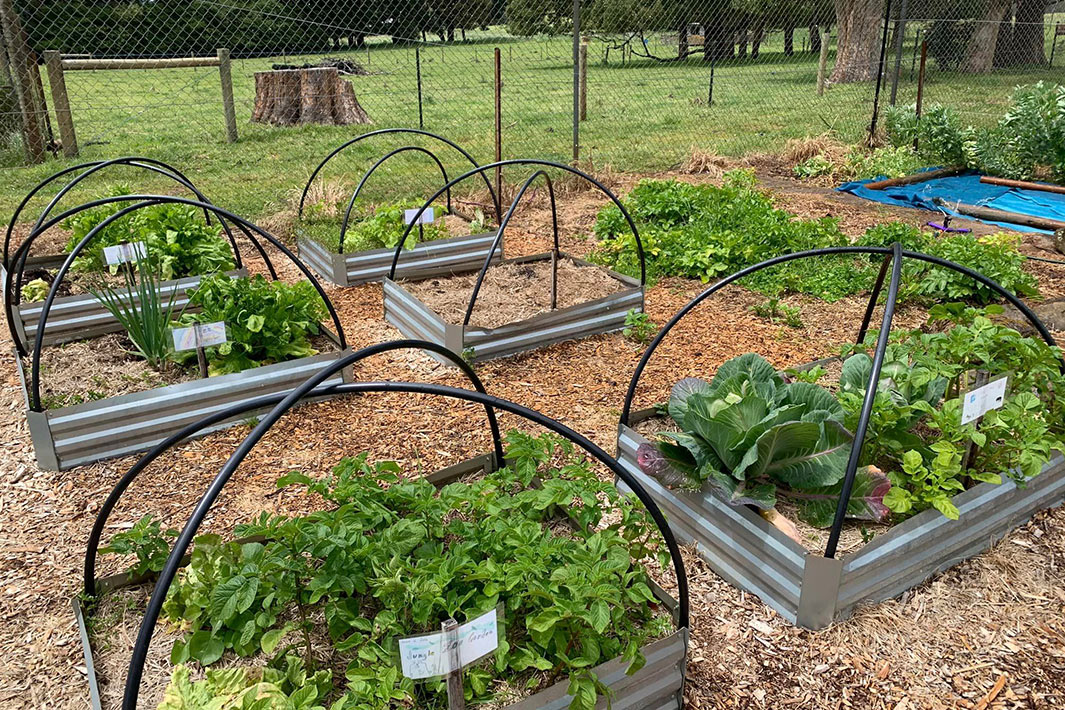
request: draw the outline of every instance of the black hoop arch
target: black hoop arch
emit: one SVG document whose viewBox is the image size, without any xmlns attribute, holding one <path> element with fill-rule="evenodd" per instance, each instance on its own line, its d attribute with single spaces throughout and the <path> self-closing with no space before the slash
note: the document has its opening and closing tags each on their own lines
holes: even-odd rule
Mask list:
<svg viewBox="0 0 1065 710">
<path fill-rule="evenodd" d="M 210 211 L 222 219 L 227 219 L 243 226 L 265 239 L 284 254 L 302 273 L 319 294 L 331 317 L 342 349 L 347 347 L 346 337 L 336 309 L 322 286 L 305 264 L 278 239 L 261 227 L 235 214 L 211 204 L 180 197 L 152 195 L 131 195 L 118 198 L 104 198 L 82 205 L 79 210 L 119 201 L 141 200 L 113 214 L 96 226 L 75 246 L 57 272 L 44 303 L 39 317 L 32 355 L 30 386 L 30 410 L 38 412 L 42 411 L 40 392 L 40 361 L 47 319 L 61 283 L 79 253 L 103 230 L 113 222 L 136 210 L 159 204 L 183 204 Z M 65 213 L 52 219 L 47 227 L 67 217 Z M 9 272 L 8 283 L 12 279 Z M 19 251 L 25 248 L 24 243 Z"/>
<path fill-rule="evenodd" d="M 362 351 L 358 351 L 329 365 L 286 396 L 269 414 L 265 415 L 234 452 L 200 498 L 189 520 L 175 541 L 150 597 L 132 654 L 123 696 L 122 710 L 136 710 L 138 693 L 149 645 L 167 593 L 178 571 L 181 561 L 204 519 L 223 488 L 241 463 L 267 432 L 288 410 L 311 393 L 332 374 L 357 359 Z M 625 482 L 646 508 L 662 535 L 671 558 L 678 585 L 678 627 L 685 628 L 689 625 L 689 596 L 683 560 L 677 543 L 660 509 L 643 487 L 617 461 L 589 439 L 552 418 L 513 402 L 477 392 L 435 384 L 398 382 L 358 382 L 336 385 L 330 390 L 339 393 L 385 392 L 407 392 L 438 395 L 488 405 L 494 409 L 518 415 L 574 442 Z"/>
<path fill-rule="evenodd" d="M 620 419 L 620 425 L 629 425 L 633 401 L 640 378 L 649 360 L 664 338 L 680 320 L 701 303 L 725 287 L 751 274 L 776 265 L 800 259 L 822 256 L 849 254 L 880 254 L 886 256 L 874 286 L 864 315 L 857 342 L 863 342 L 890 266 L 891 274 L 882 322 L 874 353 L 871 372 L 852 444 L 840 497 L 824 555 L 830 558 L 835 556 L 846 511 L 864 444 L 896 306 L 903 259 L 914 259 L 958 272 L 993 290 L 1018 309 L 1033 326 L 1048 345 L 1057 346 L 1056 341 L 1038 317 L 1017 297 L 992 280 L 976 271 L 950 261 L 926 254 L 904 250 L 897 241 L 890 247 L 831 247 L 778 256 L 745 268 L 716 282 L 696 296 L 672 316 L 656 335 L 640 358 L 627 389 Z M 1065 374 L 1065 356 L 1060 367 Z"/>
<path fill-rule="evenodd" d="M 390 134 L 407 134 L 424 136 L 442 142 L 455 150 L 476 168 L 479 165 L 469 152 L 454 142 L 440 135 L 420 129 L 408 128 L 388 128 L 367 132 L 347 141 L 336 148 L 321 161 L 311 174 L 306 183 L 301 195 L 297 215 L 302 218 L 302 213 L 307 195 L 314 180 L 327 163 L 340 153 L 349 147 L 371 137 Z M 495 209 L 497 222 L 502 216 L 501 199 L 494 189 L 486 176 L 482 175 L 483 179 L 491 197 Z"/>
<path fill-rule="evenodd" d="M 102 505 L 94 521 L 87 544 L 84 562 L 84 580 L 83 593 L 87 599 L 96 596 L 96 563 L 100 541 L 111 514 L 128 488 L 142 472 L 166 451 L 218 423 L 249 412 L 275 406 L 283 400 L 288 393 L 275 393 L 228 407 L 201 418 L 169 436 L 141 456 L 116 483 Z M 443 346 L 427 341 L 404 339 L 370 346 L 359 351 L 360 361 L 385 352 L 410 349 L 431 351 L 448 359 L 461 370 L 477 393 L 488 394 L 482 381 L 470 365 L 457 354 Z M 490 432 L 496 465 L 502 466 L 504 461 L 502 439 L 494 409 L 486 402 L 484 406 Z M 311 398 L 327 397 L 339 393 L 335 385 L 314 388 L 307 396 Z"/>
<path fill-rule="evenodd" d="M 211 204 L 210 200 L 180 171 L 169 164 L 156 159 L 136 156 L 127 156 L 108 160 L 89 162 L 70 167 L 55 173 L 36 185 L 22 200 L 10 218 L 5 236 L 3 256 L 5 268 L 19 271 L 16 280 L 16 298 L 18 293 L 29 252 L 25 252 L 20 263 L 10 260 L 10 243 L 17 220 L 29 202 L 39 191 L 59 178 L 78 170 L 85 169 L 63 186 L 44 208 L 36 220 L 26 241 L 35 241 L 45 230 L 40 227 L 63 197 L 84 180 L 103 169 L 115 166 L 123 166 L 149 171 L 163 176 L 186 188 L 201 202 Z M 229 241 L 237 269 L 243 267 L 243 257 L 229 224 L 220 217 L 219 222 Z M 276 277 L 273 267 L 261 245 L 247 229 L 240 227 L 241 232 L 248 238 L 266 264 L 272 276 Z M 205 221 L 210 224 L 211 219 L 209 210 L 203 210 Z"/>
<path fill-rule="evenodd" d="M 429 156 L 435 162 L 441 173 L 444 183 L 448 184 L 448 174 L 442 162 L 433 152 L 420 146 L 409 145 L 392 150 L 377 161 L 368 169 L 359 182 L 351 197 L 342 221 L 338 246 L 338 254 L 343 254 L 343 244 L 350 221 L 350 217 L 356 201 L 364 186 L 372 174 L 384 163 L 395 156 L 410 151 L 419 152 Z M 446 195 L 447 212 L 452 213 L 452 196 L 449 188 Z"/>
<path fill-rule="evenodd" d="M 486 171 L 511 165 L 529 165 L 541 167 L 525 183 L 512 202 L 505 217 L 500 220 L 500 227 L 487 259 L 479 277 L 464 322 L 468 324 L 478 289 L 490 263 L 491 258 L 499 244 L 506 224 L 510 219 L 517 206 L 518 202 L 533 180 L 541 173 L 546 174 L 542 168 L 546 167 L 559 169 L 572 174 L 590 183 L 609 198 L 618 208 L 628 224 L 635 240 L 640 264 L 640 284 L 643 289 L 646 284 L 646 265 L 643 247 L 635 222 L 618 197 L 607 187 L 591 175 L 569 165 L 541 159 L 509 159 L 484 165 L 467 172 L 455 178 L 431 196 L 422 206 L 404 232 L 394 253 L 388 279 L 394 280 L 404 243 L 409 236 L 413 226 L 420 218 L 424 211 L 448 189 L 470 177 L 479 174 L 483 176 Z M 554 207 L 554 193 L 549 176 L 547 176 L 552 202 L 556 244 L 557 250 L 557 218 Z"/>
</svg>

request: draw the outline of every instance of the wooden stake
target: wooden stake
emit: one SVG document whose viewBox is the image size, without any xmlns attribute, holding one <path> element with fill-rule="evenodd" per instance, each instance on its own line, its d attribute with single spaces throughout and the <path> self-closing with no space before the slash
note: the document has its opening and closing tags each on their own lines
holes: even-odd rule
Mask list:
<svg viewBox="0 0 1065 710">
<path fill-rule="evenodd" d="M 579 108 L 579 119 L 582 121 L 586 120 L 587 114 L 587 65 L 588 41 L 585 37 L 581 43 L 579 53 L 580 85 Z"/>
<path fill-rule="evenodd" d="M 829 35 L 828 31 L 821 31 L 821 41 L 817 80 L 817 92 L 818 96 L 824 95 L 825 85 L 828 53 Z"/>
<path fill-rule="evenodd" d="M 465 710 L 465 704 L 458 634 L 459 624 L 453 619 L 448 619 L 442 623 L 442 630 L 445 635 L 445 646 L 450 658 L 449 664 L 453 671 L 447 675 L 447 690 L 449 706 L 449 710 Z"/>
<path fill-rule="evenodd" d="M 238 138 L 231 71 L 231 55 L 229 49 L 219 48 L 217 52 L 219 67 L 226 134 L 226 140 L 231 143 L 236 142 Z"/>
<path fill-rule="evenodd" d="M 44 53 L 56 118 L 58 125 L 64 157 L 74 157 L 78 155 L 78 148 L 74 125 L 65 80 L 60 51 L 48 50 Z"/>
<path fill-rule="evenodd" d="M 906 176 L 867 183 L 864 187 L 868 189 L 877 190 L 895 186 L 911 184 L 939 178 L 949 177 L 960 173 L 963 169 L 954 167 L 956 168 L 945 168 L 918 173 Z"/>
</svg>

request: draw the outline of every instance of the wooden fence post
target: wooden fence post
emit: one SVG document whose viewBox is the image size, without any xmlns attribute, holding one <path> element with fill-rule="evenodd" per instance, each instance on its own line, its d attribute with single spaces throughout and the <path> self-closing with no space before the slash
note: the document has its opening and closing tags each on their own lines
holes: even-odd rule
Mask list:
<svg viewBox="0 0 1065 710">
<path fill-rule="evenodd" d="M 64 156 L 73 158 L 79 154 L 75 130 L 65 80 L 60 51 L 46 50 L 44 53 L 50 88 Z"/>
<path fill-rule="evenodd" d="M 43 162 L 45 155 L 45 148 L 34 82 L 30 72 L 29 54 L 19 21 L 10 0 L 0 0 L 0 22 L 3 26 L 3 34 L 9 57 L 10 68 L 14 75 L 14 83 L 22 117 L 24 145 L 28 162 L 33 163 Z"/>
<path fill-rule="evenodd" d="M 828 53 L 828 46 L 830 35 L 827 31 L 822 31 L 817 79 L 817 92 L 818 96 L 824 95 Z"/>
<path fill-rule="evenodd" d="M 227 142 L 236 142 L 238 137 L 231 72 L 231 58 L 229 49 L 219 48 L 217 52 L 221 84 L 222 97 L 225 120 Z"/>
</svg>

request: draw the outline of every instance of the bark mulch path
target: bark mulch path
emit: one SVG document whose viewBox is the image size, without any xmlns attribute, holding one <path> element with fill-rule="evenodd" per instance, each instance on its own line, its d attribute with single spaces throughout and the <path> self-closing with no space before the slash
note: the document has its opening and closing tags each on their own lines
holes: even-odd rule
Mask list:
<svg viewBox="0 0 1065 710">
<path fill-rule="evenodd" d="M 987 553 L 960 565 L 895 600 L 860 609 L 853 618 L 816 633 L 793 628 L 757 599 L 726 584 L 690 553 L 684 555 L 690 580 L 693 621 L 686 696 L 689 709 L 720 708 L 1051 708 L 1065 703 L 1065 509 L 1038 515 Z M 39 471 L 35 466 L 10 342 L 0 342 L 0 490 L 0 708 L 88 708 L 85 669 L 69 599 L 77 593 L 86 536 L 102 500 L 134 458 L 104 462 L 61 473 Z M 397 459 L 415 475 L 489 449 L 483 408 L 421 396 L 392 394 L 351 397 L 302 406 L 281 421 L 245 461 L 206 520 L 205 530 L 224 533 L 262 510 L 299 513 L 305 496 L 275 490 L 276 477 L 295 468 L 319 474 L 343 455 L 368 450 L 373 457 Z M 664 397 L 672 383 L 686 374 L 708 376 L 725 359 L 753 349 L 783 368 L 831 353 L 855 334 L 865 302 L 856 298 L 829 305 L 793 300 L 803 305 L 803 329 L 790 329 L 755 318 L 747 308 L 761 298 L 736 289 L 699 308 L 666 339 L 644 375 L 636 405 L 646 406 Z M 478 366 L 489 391 L 555 416 L 611 451 L 626 386 L 643 347 L 609 333 Z M 169 451 L 136 481 L 112 517 L 111 534 L 151 511 L 167 525 L 181 527 L 206 485 L 248 431 L 236 426 Z M 351 344 L 357 348 L 399 336 L 383 319 L 379 285 L 331 290 Z M 355 367 L 356 378 L 418 380 L 465 386 L 461 376 L 417 352 L 399 352 L 378 356 Z M 592 242 L 582 239 L 603 201 L 577 192 L 561 202 L 564 249 L 586 255 Z M 508 256 L 544 251 L 549 238 L 547 209 L 532 201 L 508 234 Z M 695 282 L 669 278 L 647 292 L 647 312 L 659 325 L 703 287 Z M 107 559 L 98 573 L 118 571 L 117 560 Z M 502 427 L 530 426 L 503 414 Z M 906 310 L 903 322 L 919 322 L 921 312 Z"/>
</svg>

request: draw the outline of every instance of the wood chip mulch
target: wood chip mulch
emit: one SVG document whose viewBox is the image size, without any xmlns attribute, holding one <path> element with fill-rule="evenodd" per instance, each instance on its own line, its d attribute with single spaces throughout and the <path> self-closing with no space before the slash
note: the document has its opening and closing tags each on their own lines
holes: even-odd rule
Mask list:
<svg viewBox="0 0 1065 710">
<path fill-rule="evenodd" d="M 732 708 L 971 708 L 1053 708 L 1065 704 L 1065 509 L 1037 514 L 989 552 L 960 565 L 892 601 L 860 609 L 854 617 L 817 633 L 791 627 L 758 599 L 723 582 L 690 551 L 684 556 L 690 578 L 693 619 L 686 699 L 691 709 Z M 88 708 L 86 669 L 69 600 L 78 590 L 86 536 L 102 500 L 134 458 L 103 462 L 60 473 L 39 471 L 34 462 L 10 341 L 0 347 L 0 472 L 0 708 Z M 489 449 L 483 409 L 414 395 L 388 394 L 352 397 L 302 406 L 283 419 L 252 453 L 231 481 L 206 521 L 206 531 L 225 532 L 263 510 L 296 513 L 309 503 L 303 495 L 275 490 L 274 479 L 293 468 L 320 474 L 341 456 L 368 450 L 373 457 L 397 459 L 415 476 Z M 802 306 L 803 328 L 792 329 L 756 318 L 747 309 L 761 298 L 735 288 L 699 308 L 668 337 L 644 374 L 636 404 L 644 407 L 664 397 L 672 383 L 686 375 L 709 376 L 722 361 L 747 351 L 759 352 L 782 368 L 833 352 L 855 334 L 865 302 L 859 298 L 828 305 L 802 299 L 787 299 Z M 616 333 L 563 344 L 477 367 L 489 391 L 554 416 L 611 451 L 624 392 L 642 349 Z M 111 534 L 150 512 L 180 528 L 203 489 L 248 431 L 243 425 L 193 441 L 166 454 L 134 484 L 114 514 Z M 350 342 L 355 348 L 399 337 L 383 320 L 379 285 L 331 290 Z M 417 352 L 380 355 L 355 367 L 356 378 L 417 380 L 464 386 L 461 376 Z M 593 244 L 583 238 L 603 201 L 589 193 L 577 193 L 562 202 L 563 247 L 572 254 L 586 254 Z M 508 257 L 546 250 L 549 213 L 532 201 L 508 235 Z M 699 283 L 669 278 L 647 292 L 647 312 L 660 325 L 703 287 Z M 1065 269 L 1048 265 L 1037 272 L 1060 291 Z M 906 308 L 899 324 L 919 323 L 924 314 Z M 119 570 L 118 560 L 108 559 L 99 571 L 104 574 Z M 503 414 L 502 427 L 531 427 Z M 843 208 L 859 212 L 863 206 L 846 202 Z"/>
</svg>

